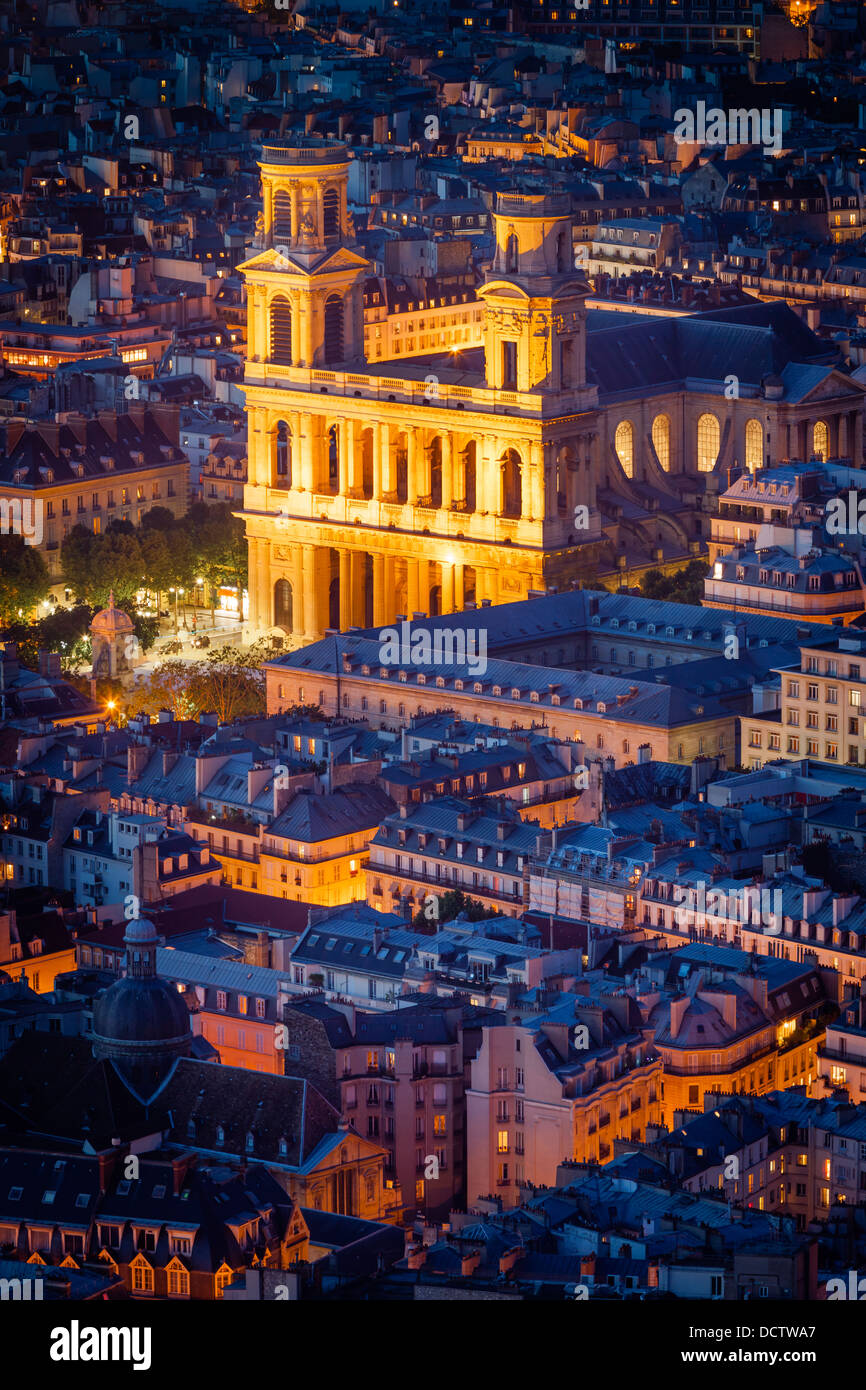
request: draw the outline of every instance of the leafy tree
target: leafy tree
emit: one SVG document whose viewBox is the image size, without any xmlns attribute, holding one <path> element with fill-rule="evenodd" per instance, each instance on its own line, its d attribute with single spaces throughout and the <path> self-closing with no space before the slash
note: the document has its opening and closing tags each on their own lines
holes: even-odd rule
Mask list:
<svg viewBox="0 0 866 1390">
<path fill-rule="evenodd" d="M 704 597 L 703 581 L 709 570 L 708 562 L 701 560 L 694 560 L 672 574 L 664 574 L 657 568 L 648 570 L 644 576 L 641 591 L 644 597 L 688 604 L 699 605 Z"/>
<path fill-rule="evenodd" d="M 175 525 L 175 516 L 168 508 L 157 506 L 143 514 L 140 525 L 142 529 L 152 529 L 164 533 L 172 531 Z"/>
<path fill-rule="evenodd" d="M 190 691 L 198 704 L 199 710 L 214 710 L 222 724 L 244 715 L 264 713 L 266 707 L 264 674 L 258 667 L 250 663 L 249 655 L 235 648 L 225 648 L 209 653 L 205 660 L 194 664 Z"/>
<path fill-rule="evenodd" d="M 207 580 L 213 591 L 224 585 L 241 589 L 247 586 L 247 546 L 244 523 L 233 515 L 230 504 L 220 503 L 212 505 L 196 502 L 187 514 L 192 546 L 194 572 Z"/>
<path fill-rule="evenodd" d="M 143 564 L 141 547 L 137 533 L 130 523 L 118 522 L 111 524 L 102 535 L 94 535 L 82 526 L 75 526 L 63 544 L 61 559 L 65 579 L 79 601 L 89 603 L 99 608 L 106 606 L 112 589 L 118 606 L 129 605 L 143 584 Z"/>
<path fill-rule="evenodd" d="M 157 666 L 152 672 L 138 679 L 135 684 L 125 695 L 125 712 L 128 718 L 143 713 L 150 715 L 163 708 L 171 710 L 175 717 L 181 719 L 194 719 L 203 707 L 198 705 L 192 691 L 192 670 L 195 663 L 167 661 Z"/>
<path fill-rule="evenodd" d="M 196 718 L 201 712 L 214 711 L 221 723 L 228 723 L 240 716 L 265 713 L 265 683 L 263 673 L 249 661 L 249 655 L 232 647 L 209 653 L 205 660 L 188 662 L 174 661 L 163 662 L 152 673 L 141 678 L 127 695 L 125 708 L 128 716 L 143 712 L 151 714 L 162 708 L 171 709 L 177 718 Z"/>
<path fill-rule="evenodd" d="M 23 536 L 15 534 L 0 535 L 0 622 L 13 622 L 21 615 L 29 615 L 48 594 L 50 587 L 50 577 L 46 564 L 37 549 L 27 544 Z"/>
<path fill-rule="evenodd" d="M 64 577 L 67 585 L 73 592 L 80 603 L 86 602 L 89 597 L 91 565 L 94 543 L 96 539 L 92 531 L 80 524 L 72 528 L 68 536 L 63 540 L 61 552 L 61 563 Z"/>
<path fill-rule="evenodd" d="M 462 913 L 470 921 L 476 921 L 498 915 L 496 910 L 487 907 L 479 901 L 469 897 L 459 890 L 449 889 L 445 894 L 436 896 L 436 910 L 428 917 L 428 907 L 420 909 L 411 920 L 414 927 L 432 929 L 456 918 Z"/>
</svg>

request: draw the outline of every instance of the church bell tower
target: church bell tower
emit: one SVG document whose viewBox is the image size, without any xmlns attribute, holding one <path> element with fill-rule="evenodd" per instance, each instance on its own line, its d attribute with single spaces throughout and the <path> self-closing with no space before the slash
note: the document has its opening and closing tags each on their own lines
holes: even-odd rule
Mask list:
<svg viewBox="0 0 866 1390">
<path fill-rule="evenodd" d="M 493 389 L 523 392 L 542 391 L 558 398 L 565 409 L 568 395 L 586 391 L 586 299 L 591 289 L 575 270 L 572 242 L 572 217 L 567 196 L 511 193 L 499 197 L 494 215 L 496 253 L 479 296 L 485 302 L 484 339 L 487 384 Z"/>
</svg>

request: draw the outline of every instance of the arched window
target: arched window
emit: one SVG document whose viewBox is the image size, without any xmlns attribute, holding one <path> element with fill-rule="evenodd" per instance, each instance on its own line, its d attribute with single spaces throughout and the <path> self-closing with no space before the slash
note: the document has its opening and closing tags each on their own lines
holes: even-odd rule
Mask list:
<svg viewBox="0 0 866 1390">
<path fill-rule="evenodd" d="M 518 248 L 518 239 L 515 233 L 511 232 L 508 236 L 506 243 L 505 258 L 505 268 L 507 273 L 516 273 L 518 268 L 519 251 Z"/>
<path fill-rule="evenodd" d="M 659 414 L 654 419 L 651 432 L 653 445 L 660 465 L 666 471 L 670 471 L 670 418 L 665 414 Z"/>
<path fill-rule="evenodd" d="M 275 457 L 274 461 L 276 485 L 287 488 L 291 487 L 291 473 L 292 457 L 291 434 L 288 426 L 284 421 L 280 421 L 277 425 L 275 436 Z"/>
<path fill-rule="evenodd" d="M 323 229 L 325 238 L 338 238 L 340 234 L 340 199 L 339 192 L 335 189 L 328 189 L 325 193 L 323 199 Z"/>
<path fill-rule="evenodd" d="M 472 513 L 476 508 L 476 442 L 472 439 L 467 445 L 464 454 L 464 495 L 467 512 Z"/>
<path fill-rule="evenodd" d="M 522 461 L 516 450 L 508 449 L 503 457 L 501 467 L 501 516 L 518 519 L 522 518 Z"/>
<path fill-rule="evenodd" d="M 823 461 L 827 461 L 829 446 L 829 433 L 827 424 L 822 420 L 818 420 L 813 427 L 813 455 Z"/>
<path fill-rule="evenodd" d="M 432 441 L 429 447 L 430 473 L 431 485 L 430 504 L 434 509 L 442 506 L 442 445 L 440 437 L 436 436 Z"/>
<path fill-rule="evenodd" d="M 762 467 L 763 461 L 763 428 L 760 421 L 751 419 L 746 422 L 745 435 L 745 461 L 747 469 L 752 472 Z"/>
<path fill-rule="evenodd" d="M 271 343 L 270 360 L 277 364 L 292 365 L 292 321 L 291 306 L 285 298 L 277 297 L 271 302 L 270 315 L 270 331 Z"/>
<path fill-rule="evenodd" d="M 326 363 L 336 363 L 343 361 L 343 305 L 339 295 L 330 295 L 326 301 L 324 313 L 324 346 Z"/>
<path fill-rule="evenodd" d="M 287 579 L 283 578 L 276 581 L 274 588 L 274 625 L 282 628 L 288 632 L 292 632 L 293 620 L 293 597 L 291 585 Z"/>
<path fill-rule="evenodd" d="M 275 245 L 281 240 L 288 242 L 291 236 L 291 198 L 288 190 L 280 189 L 274 194 L 273 211 L 273 220 L 272 239 Z"/>
<path fill-rule="evenodd" d="M 331 426 L 328 432 L 328 485 L 331 492 L 336 494 L 339 487 L 339 430 L 337 424 Z"/>
<path fill-rule="evenodd" d="M 566 233 L 564 229 L 559 232 L 557 239 L 557 273 L 564 273 L 568 268 L 567 246 Z"/>
<path fill-rule="evenodd" d="M 634 478 L 634 429 L 631 421 L 622 421 L 617 427 L 615 434 L 615 450 L 623 470 L 628 478 Z"/>
<path fill-rule="evenodd" d="M 720 429 L 718 419 L 711 413 L 702 414 L 697 423 L 697 466 L 699 471 L 711 472 L 717 463 L 720 444 Z"/>
</svg>

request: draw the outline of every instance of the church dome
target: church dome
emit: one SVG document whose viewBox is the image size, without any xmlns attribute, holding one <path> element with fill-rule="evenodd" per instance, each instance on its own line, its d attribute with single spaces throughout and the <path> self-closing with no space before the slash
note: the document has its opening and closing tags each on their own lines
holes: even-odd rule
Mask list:
<svg viewBox="0 0 866 1390">
<path fill-rule="evenodd" d="M 183 998 L 171 985 L 156 975 L 156 951 L 159 941 L 154 924 L 146 919 L 134 919 L 128 923 L 125 938 L 127 975 L 113 983 L 95 1003 L 92 1030 L 94 1055 L 109 1060 L 145 1100 L 167 1075 L 175 1058 L 188 1054 L 192 1040 L 189 1012 Z"/>
<path fill-rule="evenodd" d="M 140 1045 L 143 1051 L 155 1044 L 174 1044 L 188 1041 L 190 1036 L 189 1012 L 181 995 L 166 982 L 158 978 L 148 979 L 126 977 L 117 981 L 99 998 L 94 1007 L 93 1024 L 94 1039 L 103 1044 L 119 1043 Z"/>
<path fill-rule="evenodd" d="M 113 589 L 110 593 L 108 607 L 98 612 L 92 620 L 90 627 L 91 634 L 110 638 L 133 632 L 134 628 L 133 622 L 127 613 L 115 607 Z"/>
</svg>

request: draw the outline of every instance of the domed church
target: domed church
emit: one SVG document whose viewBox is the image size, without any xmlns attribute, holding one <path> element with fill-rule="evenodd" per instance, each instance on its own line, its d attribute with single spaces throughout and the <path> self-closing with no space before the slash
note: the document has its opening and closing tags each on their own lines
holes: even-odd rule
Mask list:
<svg viewBox="0 0 866 1390">
<path fill-rule="evenodd" d="M 139 918 L 129 922 L 124 938 L 126 949 L 126 975 L 110 986 L 95 1004 L 93 1020 L 94 1056 L 109 1060 L 142 1101 L 150 1099 L 169 1073 L 176 1058 L 189 1055 L 193 1039 L 188 1009 L 181 995 L 156 974 L 156 952 L 159 941 L 155 926 L 150 920 Z"/>
</svg>

